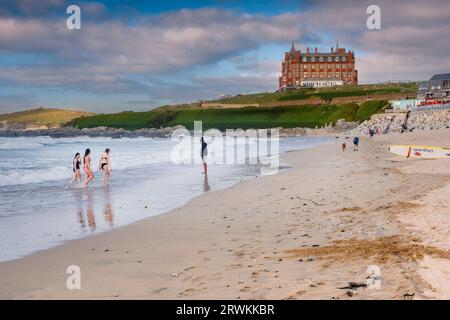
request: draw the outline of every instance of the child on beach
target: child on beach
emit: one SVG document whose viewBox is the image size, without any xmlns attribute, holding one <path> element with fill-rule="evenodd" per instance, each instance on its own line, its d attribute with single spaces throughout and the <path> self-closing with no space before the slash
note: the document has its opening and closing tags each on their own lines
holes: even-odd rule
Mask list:
<svg viewBox="0 0 450 320">
<path fill-rule="evenodd" d="M 359 137 L 354 137 L 353 141 L 354 147 L 353 151 L 358 151 L 359 145 Z"/>
</svg>

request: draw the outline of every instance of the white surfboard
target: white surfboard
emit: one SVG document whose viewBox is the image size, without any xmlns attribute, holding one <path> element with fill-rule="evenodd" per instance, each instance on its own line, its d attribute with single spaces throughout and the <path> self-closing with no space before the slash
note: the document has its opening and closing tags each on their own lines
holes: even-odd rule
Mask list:
<svg viewBox="0 0 450 320">
<path fill-rule="evenodd" d="M 389 151 L 397 155 L 403 156 L 407 158 L 426 158 L 431 159 L 446 158 L 450 158 L 450 149 L 443 148 L 439 147 L 427 146 L 405 145 L 394 145 L 389 148 Z"/>
</svg>

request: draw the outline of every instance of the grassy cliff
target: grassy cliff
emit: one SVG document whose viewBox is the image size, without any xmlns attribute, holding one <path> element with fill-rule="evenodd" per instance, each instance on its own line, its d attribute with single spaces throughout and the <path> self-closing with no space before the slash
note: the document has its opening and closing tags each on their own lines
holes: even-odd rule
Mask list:
<svg viewBox="0 0 450 320">
<path fill-rule="evenodd" d="M 379 95 L 398 94 L 402 94 L 415 96 L 417 88 L 416 83 L 406 83 L 404 84 L 391 84 L 369 85 L 346 86 L 316 89 L 307 89 L 289 90 L 284 92 L 262 93 L 239 95 L 225 98 L 214 101 L 215 103 L 234 104 L 274 103 L 278 102 L 300 100 L 305 100 L 311 98 L 319 98 L 332 101 L 333 98 L 375 96 Z"/>
<path fill-rule="evenodd" d="M 7 114 L 0 114 L 0 120 L 1 122 L 5 121 L 9 126 L 16 126 L 27 127 L 38 126 L 57 127 L 63 125 L 68 122 L 75 118 L 90 116 L 95 115 L 92 113 L 72 110 L 50 109 L 39 108 L 25 111 Z"/>
<path fill-rule="evenodd" d="M 281 107 L 248 107 L 232 109 L 210 108 L 211 109 L 193 108 L 161 109 L 144 112 L 125 112 L 113 114 L 105 114 L 73 119 L 66 125 L 81 128 L 89 128 L 102 126 L 132 130 L 143 128 L 155 128 L 179 125 L 192 129 L 194 120 L 203 120 L 203 129 L 216 128 L 221 130 L 241 128 L 246 129 L 251 128 L 290 127 L 309 127 L 322 126 L 330 122 L 334 123 L 339 119 L 345 119 L 349 121 L 363 121 L 367 119 L 374 113 L 379 112 L 388 102 L 380 99 L 380 101 L 368 101 L 360 105 L 352 103 L 337 105 L 330 104 Z"/>
</svg>

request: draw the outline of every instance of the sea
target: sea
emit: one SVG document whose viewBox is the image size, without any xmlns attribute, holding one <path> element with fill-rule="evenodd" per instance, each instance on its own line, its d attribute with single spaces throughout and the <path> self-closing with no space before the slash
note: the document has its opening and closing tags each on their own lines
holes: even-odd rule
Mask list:
<svg viewBox="0 0 450 320">
<path fill-rule="evenodd" d="M 260 164 L 250 161 L 238 164 L 208 164 L 208 175 L 202 174 L 203 168 L 201 163 L 179 163 L 173 160 L 173 150 L 177 143 L 169 138 L 124 138 L 116 139 L 101 137 L 54 138 L 43 136 L 37 137 L 0 137 L 0 261 L 17 259 L 41 250 L 52 248 L 65 242 L 109 231 L 151 217 L 165 213 L 183 205 L 193 198 L 207 192 L 221 190 L 242 181 L 260 176 Z M 76 152 L 83 154 L 86 148 L 91 148 L 95 180 L 87 189 L 77 184 L 67 187 L 72 175 L 72 160 Z M 279 139 L 279 155 L 291 151 L 313 147 L 332 142 L 331 138 L 323 137 L 290 137 Z M 97 169 L 99 160 L 105 148 L 111 149 L 110 155 L 112 168 L 110 185 L 105 188 L 102 183 L 103 175 Z M 280 162 L 280 170 L 288 170 L 287 166 Z"/>
</svg>

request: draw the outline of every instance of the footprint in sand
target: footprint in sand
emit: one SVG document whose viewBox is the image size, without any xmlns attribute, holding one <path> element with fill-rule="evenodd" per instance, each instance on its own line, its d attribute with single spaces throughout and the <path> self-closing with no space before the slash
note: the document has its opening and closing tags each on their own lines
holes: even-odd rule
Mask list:
<svg viewBox="0 0 450 320">
<path fill-rule="evenodd" d="M 179 292 L 179 296 L 188 296 L 192 294 L 196 291 L 196 289 L 190 288 L 188 289 L 187 289 L 184 291 L 180 293 Z"/>
</svg>

